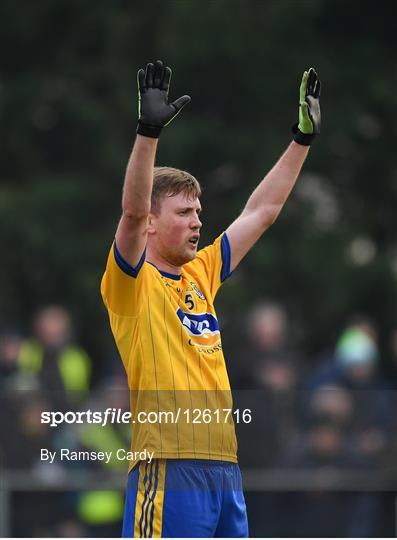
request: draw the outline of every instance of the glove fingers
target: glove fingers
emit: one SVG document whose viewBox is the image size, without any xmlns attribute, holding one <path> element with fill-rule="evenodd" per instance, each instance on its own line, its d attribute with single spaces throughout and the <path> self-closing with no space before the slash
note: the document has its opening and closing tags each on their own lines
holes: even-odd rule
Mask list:
<svg viewBox="0 0 397 540">
<path fill-rule="evenodd" d="M 306 97 L 307 89 L 308 72 L 306 71 L 304 71 L 300 87 L 300 97 L 299 99 L 300 103 L 304 102 Z"/>
<path fill-rule="evenodd" d="M 317 80 L 317 83 L 313 94 L 315 98 L 319 98 L 321 94 L 321 82 L 318 78 Z"/>
<path fill-rule="evenodd" d="M 312 95 L 315 76 L 313 68 L 310 68 L 308 74 L 308 79 L 306 95 Z"/>
<path fill-rule="evenodd" d="M 188 103 L 192 100 L 191 99 L 190 96 L 186 95 L 184 95 L 177 99 L 173 102 L 170 104 L 174 107 L 175 107 L 177 113 Z"/>
<path fill-rule="evenodd" d="M 161 60 L 157 60 L 155 63 L 154 68 L 154 87 L 156 88 L 160 88 L 161 83 L 163 76 L 163 64 Z"/>
<path fill-rule="evenodd" d="M 301 122 L 306 126 L 306 129 L 309 122 L 310 122 L 309 105 L 306 101 L 305 103 L 301 104 L 300 107 L 300 118 Z M 305 132 L 307 131 L 305 130 L 301 130 Z"/>
<path fill-rule="evenodd" d="M 153 84 L 154 68 L 154 64 L 152 63 L 148 63 L 146 67 L 146 88 L 153 88 Z"/>
<path fill-rule="evenodd" d="M 138 87 L 140 94 L 145 93 L 146 89 L 145 82 L 145 72 L 143 69 L 139 69 L 138 74 L 137 72 Z"/>
<path fill-rule="evenodd" d="M 314 95 L 315 91 L 316 83 L 317 85 L 318 78 L 317 74 L 314 68 L 310 68 L 309 73 L 308 85 L 307 90 L 307 95 Z"/>
<path fill-rule="evenodd" d="M 169 67 L 165 67 L 164 70 L 163 77 L 160 88 L 168 93 L 170 81 L 171 79 L 172 71 Z"/>
<path fill-rule="evenodd" d="M 309 107 L 307 111 L 311 122 L 313 127 L 313 131 L 317 134 L 320 133 L 321 121 L 321 113 L 318 99 L 308 95 L 307 99 Z"/>
</svg>

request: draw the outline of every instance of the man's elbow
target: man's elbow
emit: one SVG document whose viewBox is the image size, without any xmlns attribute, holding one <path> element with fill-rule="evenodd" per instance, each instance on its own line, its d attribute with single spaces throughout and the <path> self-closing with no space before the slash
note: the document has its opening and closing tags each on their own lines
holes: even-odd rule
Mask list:
<svg viewBox="0 0 397 540">
<path fill-rule="evenodd" d="M 272 205 L 267 207 L 261 212 L 261 216 L 260 218 L 263 229 L 265 230 L 275 223 L 282 209 L 282 205 Z"/>
<path fill-rule="evenodd" d="M 135 224 L 147 220 L 150 212 L 150 207 L 146 206 L 141 206 L 136 208 L 130 207 L 123 208 L 122 218 L 128 223 Z"/>
</svg>

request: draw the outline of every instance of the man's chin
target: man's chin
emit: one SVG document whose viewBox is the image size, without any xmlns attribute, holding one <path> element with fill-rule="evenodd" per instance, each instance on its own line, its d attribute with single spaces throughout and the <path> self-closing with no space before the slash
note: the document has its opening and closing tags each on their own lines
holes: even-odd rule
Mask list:
<svg viewBox="0 0 397 540">
<path fill-rule="evenodd" d="M 191 245 L 185 247 L 168 255 L 167 260 L 175 266 L 180 267 L 195 259 L 197 254 L 197 246 L 189 246 Z"/>
<path fill-rule="evenodd" d="M 184 251 L 183 255 L 181 254 L 179 266 L 181 266 L 195 259 L 197 254 L 197 249 L 195 246 L 194 248 L 190 248 Z"/>
<path fill-rule="evenodd" d="M 197 244 L 188 249 L 191 254 L 190 256 L 190 260 L 192 260 L 196 257 L 198 249 L 198 248 Z"/>
</svg>

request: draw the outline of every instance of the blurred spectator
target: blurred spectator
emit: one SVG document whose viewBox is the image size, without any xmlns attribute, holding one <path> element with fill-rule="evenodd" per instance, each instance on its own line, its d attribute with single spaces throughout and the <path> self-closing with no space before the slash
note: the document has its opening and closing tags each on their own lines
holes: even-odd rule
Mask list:
<svg viewBox="0 0 397 540">
<path fill-rule="evenodd" d="M 33 391 L 26 391 L 15 394 L 16 399 L 7 399 L 8 413 L 7 417 L 2 416 L 2 425 L 3 433 L 7 434 L 4 440 L 3 453 L 6 467 L 10 469 L 23 470 L 34 469 L 41 466 L 40 453 L 41 448 L 53 449 L 52 438 L 52 434 L 48 424 L 41 423 L 41 412 L 48 409 L 48 404 L 43 396 Z"/>
<path fill-rule="evenodd" d="M 351 392 L 342 387 L 334 386 L 321 386 L 308 396 L 308 402 L 304 413 L 303 422 L 296 438 L 290 440 L 289 444 L 284 448 L 275 464 L 279 466 L 297 467 L 299 465 L 303 467 L 332 466 L 351 466 L 355 464 L 349 441 L 349 436 L 353 420 L 355 404 Z"/>
<path fill-rule="evenodd" d="M 15 391 L 8 394 L 4 401 L 6 405 L 0 418 L 2 437 L 0 442 L 3 464 L 9 473 L 22 474 L 26 478 L 27 486 L 32 479 L 45 485 L 49 482 L 56 482 L 60 479 L 61 467 L 57 464 L 49 465 L 41 461 L 41 448 L 54 450 L 53 435 L 48 425 L 41 423 L 41 411 L 48 409 L 48 404 L 43 396 L 35 391 Z M 32 504 L 32 492 L 20 490 L 12 496 L 18 503 L 18 518 L 13 525 L 13 535 L 18 536 L 43 536 L 48 534 L 48 530 L 59 520 L 64 513 L 65 507 L 65 495 L 61 493 L 51 493 L 44 490 L 34 495 L 34 504 Z"/>
<path fill-rule="evenodd" d="M 252 311 L 249 320 L 249 329 L 252 342 L 256 345 L 257 351 L 262 353 L 279 351 L 285 348 L 287 333 L 287 319 L 285 311 L 278 303 L 264 302 L 255 307 Z"/>
<path fill-rule="evenodd" d="M 350 428 L 354 414 L 354 402 L 353 397 L 348 390 L 340 386 L 322 386 L 310 395 L 310 410 L 312 416 L 327 418 L 337 425 L 343 428 Z"/>
<path fill-rule="evenodd" d="M 384 386 L 385 382 L 377 372 L 377 367 L 379 360 L 379 352 L 377 342 L 377 331 L 375 326 L 369 318 L 362 316 L 352 318 L 352 322 L 347 325 L 338 340 L 333 353 L 320 360 L 319 365 L 306 382 L 311 389 L 323 384 L 332 384 L 341 382 L 345 385 L 352 388 L 373 388 L 377 386 Z"/>
<path fill-rule="evenodd" d="M 379 352 L 372 334 L 360 327 L 353 326 L 345 329 L 337 343 L 333 358 L 323 363 L 309 379 L 307 383 L 309 392 L 305 398 L 311 400 L 312 392 L 324 386 L 335 385 L 349 390 L 354 403 L 354 422 L 353 429 L 355 436 L 354 442 L 357 452 L 369 466 L 381 462 L 392 427 L 392 404 L 391 395 L 387 390 L 386 380 L 379 374 L 377 367 L 379 360 Z"/>
<path fill-rule="evenodd" d="M 336 345 L 334 353 L 331 356 L 321 360 L 320 364 L 308 378 L 308 385 L 313 389 L 324 384 L 332 384 L 342 380 L 347 383 L 355 383 L 355 375 L 358 374 L 358 384 L 362 380 L 364 381 L 372 376 L 375 365 L 378 359 L 378 351 L 375 343 L 361 330 L 354 327 L 347 327 L 340 337 Z"/>
<path fill-rule="evenodd" d="M 351 315 L 347 322 L 346 326 L 349 328 L 354 328 L 363 331 L 374 343 L 378 342 L 379 335 L 379 331 L 377 323 L 372 318 L 367 315 L 363 313 L 357 313 L 352 315 Z"/>
<path fill-rule="evenodd" d="M 351 492 L 322 491 L 284 494 L 275 496 L 267 501 L 270 509 L 270 519 L 273 529 L 271 534 L 278 536 L 295 536 L 298 529 L 299 536 L 312 537 L 329 537 L 374 536 L 379 525 L 381 500 L 379 495 L 356 492 L 356 486 L 352 483 Z M 329 475 L 332 471 L 341 470 L 350 471 L 367 465 L 365 457 L 355 442 L 355 434 L 350 432 L 355 412 L 355 404 L 349 391 L 339 387 L 321 387 L 312 395 L 307 426 L 285 451 L 276 465 L 297 470 L 314 469 L 319 479 L 322 474 Z M 289 516 L 288 521 L 282 520 L 285 515 Z"/>
<path fill-rule="evenodd" d="M 71 426 L 70 428 L 74 433 L 76 450 L 82 450 L 108 452 L 112 452 L 112 459 L 107 463 L 103 461 L 98 461 L 83 465 L 85 466 L 113 471 L 121 470 L 126 471 L 126 463 L 116 458 L 118 448 L 129 450 L 131 433 L 131 423 L 120 423 L 108 421 L 105 425 L 97 423 L 87 423 Z M 124 378 L 120 380 L 116 379 L 105 380 L 103 383 L 85 404 L 85 408 L 95 411 L 104 411 L 107 409 L 121 410 L 121 414 L 130 411 L 129 406 L 129 391 Z"/>
<path fill-rule="evenodd" d="M 389 344 L 389 356 L 388 361 L 386 367 L 386 371 L 389 383 L 390 388 L 396 390 L 397 388 L 397 326 L 391 332 Z"/>
<path fill-rule="evenodd" d="M 74 344 L 70 317 L 67 311 L 61 306 L 47 306 L 39 311 L 34 320 L 34 334 L 32 338 L 23 341 L 20 351 L 19 360 L 21 371 L 35 376 L 39 382 L 40 388 L 51 392 L 51 400 L 54 405 L 61 407 L 71 402 L 76 403 L 86 396 L 90 386 L 91 374 L 91 361 L 86 352 Z"/>
<path fill-rule="evenodd" d="M 347 384 L 354 388 L 367 387 L 373 387 L 381 379 L 377 376 L 376 369 L 379 359 L 379 354 L 377 346 L 374 340 L 364 331 L 357 327 L 350 327 L 344 331 L 337 344 L 335 354 L 336 368 L 341 373 L 335 376 L 344 378 Z"/>
<path fill-rule="evenodd" d="M 261 496 L 261 506 L 256 505 L 255 497 L 251 506 L 251 513 L 255 523 L 266 523 L 266 535 L 278 537 L 327 537 L 374 536 L 379 524 L 380 499 L 377 495 L 354 493 L 356 487 L 352 484 L 351 493 L 347 492 L 342 493 L 334 491 L 308 491 L 267 494 Z M 307 428 L 292 440 L 274 465 L 280 468 L 292 469 L 298 471 L 313 469 L 318 479 L 323 474 L 328 475 L 337 470 L 350 470 L 358 466 L 358 460 L 350 444 L 348 427 L 352 412 L 351 403 L 346 394 L 343 398 L 345 404 L 340 408 L 336 407 L 336 397 L 340 395 L 338 389 L 333 396 L 321 397 L 324 402 L 321 414 L 314 413 Z"/>
<path fill-rule="evenodd" d="M 252 421 L 248 424 L 241 423 L 236 426 L 239 433 L 239 459 L 242 466 L 259 467 L 269 466 L 296 429 L 297 391 L 300 376 L 299 369 L 299 361 L 296 352 L 292 352 L 287 340 L 288 329 L 286 312 L 279 304 L 264 302 L 254 308 L 248 319 L 249 323 L 248 329 L 249 341 L 246 345 L 246 351 L 249 351 L 249 360 L 245 364 L 236 387 L 243 390 L 233 391 L 235 407 L 241 410 L 248 409 L 252 410 Z M 255 447 L 251 444 L 255 440 Z"/>
<path fill-rule="evenodd" d="M 397 406 L 397 326 L 391 332 L 390 339 L 389 360 L 386 366 L 386 373 L 388 378 L 389 392 L 392 403 L 392 410 L 395 411 Z M 393 480 L 393 488 L 396 489 L 397 473 L 396 457 L 397 453 L 397 419 L 395 415 L 391 413 L 392 428 L 392 432 L 387 451 L 387 455 L 385 461 L 385 466 L 390 470 L 391 474 L 390 476 Z"/>
<path fill-rule="evenodd" d="M 240 360 L 239 364 L 240 368 L 237 374 L 233 388 L 243 389 L 262 388 L 263 384 L 258 379 L 269 377 L 278 377 L 279 381 L 273 380 L 274 384 L 284 384 L 287 382 L 282 380 L 285 376 L 289 377 L 289 370 L 277 369 L 276 366 L 279 360 L 287 359 L 294 364 L 294 369 L 298 369 L 299 356 L 296 347 L 292 347 L 291 330 L 289 326 L 286 311 L 281 305 L 274 302 L 264 301 L 256 306 L 247 317 L 246 338 L 242 340 L 239 353 Z M 241 357 L 245 360 L 242 365 Z M 273 366 L 267 369 L 266 365 Z"/>
<path fill-rule="evenodd" d="M 311 420 L 307 429 L 287 448 L 276 465 L 296 468 L 349 467 L 356 465 L 355 457 L 350 450 L 346 433 L 342 427 L 328 418 L 315 415 Z"/>
<path fill-rule="evenodd" d="M 130 424 L 108 422 L 106 425 L 96 423 L 73 425 L 67 426 L 62 435 L 62 445 L 77 451 L 111 452 L 111 458 L 108 462 L 104 461 L 72 462 L 65 465 L 82 471 L 95 470 L 99 473 L 108 472 L 126 471 L 127 462 L 117 458 L 118 449 L 129 450 L 131 431 Z M 75 514 L 79 519 L 89 537 L 110 537 L 119 536 L 120 532 L 124 506 L 124 496 L 121 491 L 109 490 L 87 490 L 76 494 L 74 501 Z M 104 411 L 108 409 L 120 409 L 122 413 L 129 411 L 129 391 L 124 377 L 120 379 L 109 379 L 104 382 L 84 405 L 85 408 L 95 411 Z"/>
<path fill-rule="evenodd" d="M 3 391 L 14 387 L 19 373 L 19 357 L 22 340 L 21 334 L 15 329 L 4 329 L 0 336 L 0 389 Z"/>
<path fill-rule="evenodd" d="M 379 353 L 377 345 L 368 333 L 357 327 L 348 327 L 337 342 L 333 363 L 320 367 L 317 372 L 311 378 L 308 385 L 312 390 L 322 384 L 337 384 L 351 391 L 355 404 L 355 428 L 357 433 L 361 432 L 361 438 L 359 444 L 363 453 L 374 458 L 379 456 L 386 443 L 386 438 L 392 427 L 392 401 L 387 382 L 379 372 L 378 368 L 379 360 Z"/>
</svg>

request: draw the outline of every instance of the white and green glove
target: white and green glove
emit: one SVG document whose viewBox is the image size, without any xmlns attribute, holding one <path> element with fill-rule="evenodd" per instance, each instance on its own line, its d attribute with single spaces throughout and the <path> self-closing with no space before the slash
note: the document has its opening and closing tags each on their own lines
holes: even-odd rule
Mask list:
<svg viewBox="0 0 397 540">
<path fill-rule="evenodd" d="M 321 121 L 321 116 L 319 99 L 321 91 L 321 83 L 314 68 L 310 68 L 309 71 L 304 71 L 300 87 L 299 110 L 299 122 L 293 126 L 294 140 L 299 144 L 307 146 L 311 144 L 315 136 L 320 133 Z"/>
</svg>

